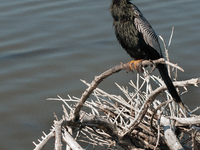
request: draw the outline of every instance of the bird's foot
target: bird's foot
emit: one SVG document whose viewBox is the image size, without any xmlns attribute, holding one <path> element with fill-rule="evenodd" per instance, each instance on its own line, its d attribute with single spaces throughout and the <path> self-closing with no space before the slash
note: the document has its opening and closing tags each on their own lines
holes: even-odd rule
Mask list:
<svg viewBox="0 0 200 150">
<path fill-rule="evenodd" d="M 142 67 L 142 63 L 143 59 L 139 59 L 141 60 L 133 60 L 129 62 L 128 63 L 128 68 L 126 69 L 128 73 L 128 71 L 134 71 L 135 70 L 139 72 L 143 72 L 144 71 Z"/>
</svg>

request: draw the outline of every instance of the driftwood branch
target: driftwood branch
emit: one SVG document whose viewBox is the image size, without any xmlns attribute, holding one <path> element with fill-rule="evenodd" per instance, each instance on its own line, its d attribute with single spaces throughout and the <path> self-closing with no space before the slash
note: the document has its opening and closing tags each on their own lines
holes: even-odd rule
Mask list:
<svg viewBox="0 0 200 150">
<path fill-rule="evenodd" d="M 60 97 L 48 99 L 49 100 L 59 100 L 64 102 L 70 111 L 70 115 L 64 105 L 63 107 L 65 116 L 59 121 L 55 121 L 53 129 L 47 137 L 55 137 L 55 149 L 62 149 L 61 137 L 68 146 L 72 149 L 84 149 L 71 136 L 66 129 L 71 126 L 74 131 L 78 129 L 79 131 L 76 136 L 86 136 L 88 140 L 79 140 L 94 145 L 101 145 L 114 146 L 116 144 L 126 149 L 146 149 L 146 148 L 159 150 L 162 147 L 167 148 L 167 147 L 173 150 L 179 149 L 183 149 L 183 146 L 181 145 L 175 130 L 177 127 L 181 126 L 180 131 L 183 131 L 183 127 L 188 127 L 189 124 L 198 127 L 199 121 L 199 116 L 195 116 L 187 118 L 179 118 L 183 114 L 178 114 L 178 116 L 164 116 L 162 113 L 159 120 L 153 119 L 154 124 L 161 125 L 163 129 L 158 128 L 159 132 L 158 133 L 151 129 L 151 120 L 153 114 L 157 114 L 150 109 L 150 106 L 155 106 L 157 112 L 164 105 L 154 105 L 160 102 L 156 99 L 159 94 L 164 92 L 168 88 L 164 85 L 160 84 L 160 87 L 150 92 L 145 101 L 141 101 L 136 105 L 137 92 L 141 98 L 141 94 L 137 89 L 136 93 L 131 96 L 129 92 L 125 88 L 118 86 L 126 95 L 128 99 L 127 101 L 120 96 L 110 95 L 96 87 L 100 82 L 111 74 L 123 69 L 124 71 L 126 68 L 122 63 L 120 69 L 112 69 L 95 78 L 95 80 L 90 84 L 84 82 L 89 88 L 83 94 L 81 98 L 74 98 L 69 96 L 69 99 L 64 99 Z M 194 79 L 173 82 L 176 87 L 184 87 L 190 85 L 198 86 L 200 82 L 199 77 Z M 200 132 L 195 133 L 191 139 L 195 143 L 194 147 L 200 143 L 197 138 Z M 91 94 L 97 98 L 97 102 L 91 101 L 90 103 L 87 99 L 83 99 L 84 95 L 88 98 Z M 46 143 L 44 139 L 38 144 L 34 143 L 37 150 L 42 148 Z M 92 111 L 92 115 L 82 111 L 81 107 L 89 107 Z M 78 119 L 74 119 L 75 117 L 76 107 L 80 107 Z M 68 104 L 68 102 L 77 102 L 74 109 Z M 165 115 L 171 113 L 164 109 L 163 109 Z M 104 117 L 100 115 L 100 109 L 105 115 Z M 174 124 L 170 124 L 173 120 L 177 121 Z M 161 139 L 156 140 L 160 135 Z M 144 77 L 144 83 L 147 81 Z M 113 101 L 117 101 L 116 105 Z M 146 84 L 142 84 L 143 87 Z M 94 141 L 98 139 L 98 142 Z"/>
<path fill-rule="evenodd" d="M 129 63 L 126 64 L 121 64 L 112 68 L 98 76 L 89 84 L 83 81 L 88 87 L 82 95 L 81 99 L 68 96 L 70 99 L 64 99 L 59 96 L 56 98 L 51 98 L 47 100 L 59 100 L 65 103 L 63 106 L 64 116 L 60 121 L 54 121 L 54 125 L 53 129 L 49 134 L 42 137 L 42 141 L 39 141 L 39 144 L 34 143 L 37 150 L 42 149 L 48 140 L 53 137 L 55 138 L 55 150 L 62 150 L 62 145 L 61 138 L 67 144 L 69 148 L 73 150 L 75 149 L 79 150 L 83 149 L 72 136 L 68 133 L 67 129 L 71 129 L 72 133 L 77 130 L 78 130 L 76 137 L 80 137 L 84 135 L 88 140 L 81 139 L 80 141 L 100 146 L 115 147 L 116 144 L 127 150 L 138 149 L 153 149 L 158 150 L 164 148 L 169 148 L 173 150 L 179 149 L 183 149 L 183 147 L 180 143 L 178 136 L 175 132 L 175 129 L 181 125 L 180 132 L 183 131 L 183 127 L 190 125 L 194 125 L 196 128 L 199 123 L 199 116 L 195 116 L 187 118 L 180 118 L 180 116 L 187 116 L 181 113 L 176 116 L 164 116 L 164 114 L 172 114 L 164 106 L 166 103 L 160 104 L 156 97 L 168 89 L 164 84 L 159 84 L 160 86 L 156 90 L 151 90 L 148 96 L 143 97 L 140 89 L 147 83 L 147 88 L 151 88 L 149 85 L 149 78 L 145 75 L 144 81 L 139 88 L 132 83 L 130 84 L 137 89 L 134 95 L 130 94 L 125 88 L 118 86 L 129 100 L 124 99 L 120 96 L 111 95 L 96 87 L 103 81 L 103 80 L 109 76 L 122 70 L 127 70 L 127 67 L 130 67 Z M 185 87 L 189 85 L 199 86 L 200 81 L 199 77 L 189 80 L 173 82 L 176 87 Z M 193 134 L 191 139 L 195 143 L 194 147 L 200 143 L 197 138 L 200 133 L 198 132 Z M 82 107 L 87 107 L 92 110 L 92 114 L 82 111 Z M 145 66 L 152 65 L 152 61 L 143 61 L 141 64 Z M 151 129 L 153 123 L 158 125 L 157 133 Z M 95 96 L 98 100 L 89 102 L 88 99 L 91 95 Z M 162 63 L 167 63 L 162 59 L 153 61 L 153 64 Z M 67 103 L 69 102 L 77 102 L 74 108 Z M 65 106 L 69 107 L 70 115 L 65 107 Z M 163 107 L 164 107 L 161 114 L 158 110 Z M 106 116 L 101 116 L 99 112 L 103 112 Z M 152 105 L 155 109 L 155 112 L 150 108 Z M 176 124 L 170 124 L 174 119 Z M 178 68 L 180 68 L 174 64 L 171 66 Z M 173 100 L 168 99 L 167 104 Z M 154 116 L 159 118 L 153 120 Z M 168 65 L 172 63 L 167 62 Z M 95 108 L 101 109 L 99 111 Z M 113 101 L 117 102 L 116 105 Z M 150 77 L 154 79 L 154 76 Z M 155 80 L 161 80 L 156 78 Z"/>
<path fill-rule="evenodd" d="M 135 102 L 133 100 L 136 95 L 140 97 L 138 89 L 134 97 L 130 97 L 128 92 L 124 92 L 129 100 L 127 101 L 122 99 L 122 97 L 111 96 L 103 91 L 97 88 L 98 84 L 100 84 L 103 80 L 109 76 L 122 70 L 126 70 L 131 65 L 129 63 L 125 64 L 121 64 L 110 69 L 106 71 L 100 75 L 95 77 L 95 78 L 90 85 L 84 81 L 83 82 L 89 86 L 82 95 L 81 99 L 74 99 L 69 96 L 69 100 L 63 99 L 58 95 L 58 99 L 47 99 L 50 100 L 58 100 L 63 101 L 70 110 L 70 115 L 67 111 L 63 105 L 63 108 L 65 116 L 62 120 L 54 122 L 54 130 L 49 137 L 55 136 L 55 149 L 58 150 L 62 149 L 61 136 L 66 144 L 72 149 L 82 149 L 82 147 L 72 138 L 65 128 L 70 127 L 77 128 L 84 128 L 88 127 L 96 132 L 92 134 L 97 134 L 96 130 L 100 130 L 98 132 L 98 136 L 111 142 L 115 140 L 116 144 L 126 149 L 141 149 L 145 148 L 156 149 L 160 149 L 159 145 L 166 147 L 166 145 L 171 149 L 178 149 L 182 148 L 177 136 L 171 128 L 170 120 L 176 120 L 175 126 L 185 126 L 189 124 L 195 124 L 199 123 L 197 115 L 196 120 L 194 118 L 181 118 L 173 116 L 167 117 L 160 115 L 161 119 L 159 119 L 164 130 L 162 135 L 159 127 L 158 138 L 160 133 L 164 140 L 157 140 L 157 135 L 155 138 L 155 133 L 148 129 L 143 123 L 146 117 L 147 118 L 153 118 L 146 114 L 150 113 L 154 116 L 157 112 L 153 113 L 150 109 L 150 107 L 154 102 L 159 94 L 164 92 L 168 88 L 164 85 L 160 84 L 160 87 L 152 91 L 148 95 L 147 99 L 143 102 L 137 103 L 137 105 L 133 105 Z M 193 85 L 197 86 L 200 82 L 199 78 L 189 80 L 173 82 L 176 87 L 184 87 L 189 85 Z M 105 95 L 119 103 L 122 107 L 117 106 L 112 102 L 107 101 L 101 102 L 98 97 L 102 94 Z M 162 63 L 170 65 L 179 69 L 183 71 L 181 68 L 174 64 L 164 61 L 161 57 L 161 59 L 153 61 L 154 64 Z M 87 115 L 81 111 L 83 106 L 90 107 L 94 113 L 91 115 Z M 103 119 L 102 117 L 98 117 L 94 114 L 99 114 L 95 107 L 100 108 L 106 115 L 109 119 Z M 97 102 L 90 102 L 86 101 L 92 93 L 98 98 Z M 146 60 L 142 62 L 142 66 L 152 66 L 152 61 Z M 67 101 L 72 101 L 77 102 L 74 108 L 67 104 Z M 44 146 L 38 146 L 45 142 L 40 142 L 38 145 L 34 143 L 36 147 L 35 149 L 40 149 Z M 93 137 L 87 136 L 90 141 L 80 140 L 82 141 L 90 143 L 89 141 L 94 142 Z M 118 119 L 123 126 L 116 125 Z M 136 129 L 139 127 L 146 132 L 141 132 Z M 151 120 L 148 126 L 152 127 L 152 119 Z M 81 133 L 86 135 L 86 131 L 82 130 Z M 122 91 L 126 90 L 118 85 L 118 86 Z M 157 110 L 163 106 L 164 105 L 158 105 Z M 135 136 L 135 134 L 139 135 L 139 140 Z M 130 110 L 138 112 L 133 114 Z M 112 122 L 111 115 L 115 118 Z M 106 145 L 103 141 L 101 145 Z M 176 141 L 175 145 L 171 142 Z M 109 105 L 102 104 L 106 102 Z M 146 78 L 143 83 L 147 82 Z M 126 111 L 130 112 L 128 115 Z M 63 133 L 61 135 L 61 129 Z M 160 123 L 157 121 L 158 125 Z M 63 130 L 62 127 L 65 127 Z M 144 139 L 148 139 L 147 141 Z"/>
<path fill-rule="evenodd" d="M 179 118 L 174 116 L 170 116 L 172 117 L 168 117 L 172 120 L 175 120 L 176 122 L 176 126 L 182 126 L 193 125 L 200 124 L 200 116 L 191 117 L 187 118 Z"/>
<path fill-rule="evenodd" d="M 62 150 L 61 133 L 61 131 L 62 125 L 61 127 L 63 120 L 59 120 L 61 121 L 54 121 L 55 133 L 55 150 Z"/>
<path fill-rule="evenodd" d="M 150 106 L 150 105 L 156 98 L 160 93 L 167 89 L 166 85 L 164 85 L 160 87 L 155 90 L 151 93 L 146 101 L 142 106 L 139 112 L 133 122 L 129 125 L 129 129 L 124 134 L 130 133 L 141 121 L 144 117 L 144 115 L 145 115 L 147 111 Z M 200 83 L 200 82 L 199 78 L 195 78 L 197 79 L 192 79 L 184 81 L 174 82 L 173 83 L 175 87 L 184 87 L 189 85 L 193 85 L 198 86 L 196 85 Z"/>
<path fill-rule="evenodd" d="M 41 137 L 42 141 L 38 139 L 39 143 L 37 145 L 34 141 L 33 143 L 35 146 L 34 150 L 42 150 L 44 147 L 49 141 L 49 140 L 53 138 L 54 136 L 55 129 L 53 128 L 50 132 L 49 134 L 45 134 L 45 132 L 43 132 L 43 135 L 45 135 Z"/>
<path fill-rule="evenodd" d="M 88 86 L 80 98 L 68 96 L 68 98 L 64 99 L 59 96 L 56 98 L 50 98 L 47 100 L 54 100 L 61 101 L 66 105 L 62 105 L 64 114 L 62 119 L 54 121 L 54 124 L 49 134 L 44 133 L 44 135 L 37 145 L 34 141 L 35 149 L 33 150 L 41 150 L 51 138 L 55 138 L 55 143 L 54 150 L 60 150 L 63 148 L 63 144 L 67 144 L 67 150 L 84 150 L 79 142 L 84 142 L 88 144 L 86 149 L 92 145 L 93 147 L 98 146 L 111 150 L 117 149 L 117 145 L 127 150 L 142 150 L 146 149 L 159 150 L 164 150 L 168 149 L 175 150 L 181 150 L 185 148 L 197 150 L 200 146 L 200 116 L 194 114 L 200 107 L 198 107 L 191 111 L 188 109 L 184 111 L 173 102 L 165 84 L 159 77 L 156 77 L 144 69 L 143 76 L 137 75 L 137 81 L 130 81 L 130 85 L 132 90 L 128 90 L 128 87 L 123 87 L 117 84 L 117 87 L 121 90 L 124 95 L 122 96 L 110 94 L 98 88 L 98 85 L 105 79 L 113 74 L 123 70 L 130 71 L 133 66 L 130 66 L 130 63 L 122 64 L 122 63 L 114 67 L 95 77 L 93 81 L 90 84 L 82 80 L 82 82 Z M 169 72 L 173 72 L 170 68 L 176 68 L 175 73 L 175 77 L 177 77 L 177 70 L 185 71 L 176 64 L 169 62 L 169 58 L 168 51 L 173 33 L 172 31 L 168 48 L 164 42 L 165 51 L 167 56 L 167 61 L 163 58 L 156 60 L 145 60 L 141 62 L 141 67 L 151 66 L 155 66 L 160 63 L 167 64 Z M 191 85 L 198 86 L 200 83 L 200 77 L 183 81 L 173 81 L 174 87 L 186 89 L 186 86 Z M 156 89 L 152 89 L 151 82 L 155 82 L 158 86 Z M 181 94 L 188 92 L 187 90 Z M 163 97 L 158 97 L 160 95 Z"/>
<path fill-rule="evenodd" d="M 62 129 L 64 130 L 64 133 L 62 133 L 62 137 L 64 142 L 73 150 L 84 150 L 77 142 L 67 131 L 66 129 Z"/>
<path fill-rule="evenodd" d="M 107 133 L 110 136 L 106 138 L 109 138 L 116 141 L 119 145 L 127 149 L 136 149 L 136 146 L 138 142 L 130 136 L 122 136 L 118 133 L 121 131 L 115 124 L 111 122 L 106 119 L 92 115 L 90 115 L 85 117 L 84 116 L 82 123 L 83 126 L 87 126 L 93 128 L 100 129 Z"/>
<path fill-rule="evenodd" d="M 184 149 L 180 143 L 174 131 L 175 131 L 175 126 L 172 125 L 170 120 L 165 118 L 166 117 L 161 117 L 161 124 L 163 125 L 164 133 L 164 138 L 167 144 L 171 150 L 184 150 Z"/>
<path fill-rule="evenodd" d="M 90 85 L 85 91 L 82 95 L 81 99 L 76 105 L 74 112 L 74 116 L 73 120 L 75 120 L 77 121 L 79 117 L 79 113 L 83 105 L 93 91 L 98 85 L 99 84 L 105 79 L 111 75 L 118 72 L 122 70 L 131 70 L 129 65 L 130 65 L 129 63 L 123 64 L 121 62 L 121 64 L 114 67 L 106 71 L 100 75 L 95 77 L 95 78 L 91 83 Z M 142 66 L 152 66 L 152 61 L 155 65 L 160 63 L 165 64 L 171 65 L 171 66 L 176 68 L 182 71 L 185 71 L 182 68 L 174 64 L 167 61 L 166 62 L 164 58 L 159 58 L 161 59 L 150 61 L 151 60 L 146 60 L 142 61 Z"/>
</svg>

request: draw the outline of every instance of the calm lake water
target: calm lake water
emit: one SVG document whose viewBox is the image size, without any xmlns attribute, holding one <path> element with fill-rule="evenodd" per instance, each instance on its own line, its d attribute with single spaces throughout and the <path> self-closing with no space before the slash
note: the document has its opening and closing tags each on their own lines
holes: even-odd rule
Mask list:
<svg viewBox="0 0 200 150">
<path fill-rule="evenodd" d="M 111 0 L 55 0 L 42 1 L 20 0 L 10 0 L 1 2 L 0 11 L 0 82 L 0 98 L 1 96 L 0 111 L 1 118 L 0 127 L 1 134 L 0 139 L 0 150 L 25 150 L 34 148 L 32 141 L 37 142 L 37 139 L 41 137 L 43 131 L 48 133 L 54 118 L 53 111 L 61 118 L 62 112 L 61 102 L 46 101 L 47 98 L 55 97 L 59 95 L 65 99 L 68 95 L 80 97 L 86 86 L 79 80 L 82 79 L 91 82 L 95 76 L 116 65 L 130 61 L 131 59 L 117 42 L 112 25 L 112 19 L 109 10 Z M 172 62 L 177 63 L 186 71 L 183 73 L 179 71 L 179 80 L 189 79 L 200 76 L 200 67 L 199 63 L 200 49 L 200 2 L 192 0 L 158 1 L 138 0 L 134 2 L 140 9 L 152 25 L 158 35 L 163 35 L 167 43 L 170 36 L 172 27 L 175 27 L 174 34 L 170 50 L 170 57 Z M 137 74 L 127 73 L 122 71 L 105 80 L 99 87 L 106 91 L 115 94 L 122 94 L 115 85 L 115 83 L 126 86 L 130 79 L 134 80 Z M 182 96 L 183 101 L 193 109 L 200 105 L 199 97 L 200 93 L 200 89 L 196 87 L 188 87 L 189 92 Z M 45 148 L 53 149 L 51 144 Z"/>
</svg>

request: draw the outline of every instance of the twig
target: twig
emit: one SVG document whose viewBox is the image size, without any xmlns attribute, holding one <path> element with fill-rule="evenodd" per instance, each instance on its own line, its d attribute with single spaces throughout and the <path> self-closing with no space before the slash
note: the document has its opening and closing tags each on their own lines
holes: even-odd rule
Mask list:
<svg viewBox="0 0 200 150">
<path fill-rule="evenodd" d="M 84 150 L 75 140 L 66 130 L 67 129 L 64 129 L 64 133 L 62 133 L 62 136 L 65 143 L 68 143 L 66 144 L 70 146 L 69 147 L 73 150 Z"/>
<path fill-rule="evenodd" d="M 173 101 L 171 99 L 170 101 L 166 101 L 160 104 L 155 110 L 151 118 L 150 122 L 150 126 L 154 129 L 156 128 L 154 127 L 153 126 L 153 119 L 158 110 L 163 106 L 168 104 L 169 103 Z"/>
<path fill-rule="evenodd" d="M 50 133 L 46 135 L 43 131 L 43 135 L 45 135 L 41 137 L 42 139 L 42 140 L 41 142 L 38 138 L 39 143 L 37 145 L 34 141 L 33 143 L 35 146 L 34 150 L 39 150 L 43 149 L 43 147 L 47 144 L 49 140 L 53 138 L 55 136 L 54 131 L 55 133 L 55 128 L 53 128 Z"/>
<path fill-rule="evenodd" d="M 181 67 L 176 64 L 174 64 L 168 61 L 163 58 L 159 58 L 161 59 L 153 60 L 154 61 L 145 60 L 142 62 L 142 66 L 150 66 L 152 61 L 154 63 L 152 64 L 157 64 L 161 63 L 164 64 L 169 65 L 180 70 L 180 71 L 184 72 L 184 71 Z"/>
<path fill-rule="evenodd" d="M 125 148 L 131 149 L 135 149 L 137 144 L 138 147 L 142 147 L 142 145 L 139 145 L 138 141 L 136 139 L 132 139 L 131 137 L 127 135 L 122 137 L 119 133 L 120 133 L 120 129 L 116 127 L 116 125 L 112 123 L 107 120 L 100 117 L 97 117 L 93 115 L 91 115 L 83 118 L 82 124 L 83 126 L 96 127 L 96 128 L 104 130 L 105 132 L 111 136 L 113 140 L 114 140 L 120 145 Z"/>
<path fill-rule="evenodd" d="M 158 117 L 158 134 L 157 134 L 157 142 L 156 142 L 156 145 L 155 147 L 154 150 L 156 150 L 157 147 L 159 143 L 159 140 L 160 140 L 160 119 L 161 119 L 162 114 L 165 109 L 166 106 L 171 102 L 172 102 L 172 100 L 171 101 L 166 101 L 166 102 L 164 102 L 165 104 L 162 103 L 162 104 L 159 105 L 158 107 L 161 107 L 164 106 L 163 110 L 160 113 Z M 162 105 L 162 106 L 159 106 Z M 164 106 L 165 105 L 165 106 Z"/>
<path fill-rule="evenodd" d="M 62 150 L 61 134 L 61 128 L 63 127 L 61 127 L 63 120 L 62 119 L 59 121 L 54 121 L 55 131 L 55 150 Z"/>
<path fill-rule="evenodd" d="M 166 86 L 161 86 L 163 87 L 160 87 L 155 90 L 150 94 L 148 98 L 142 106 L 139 112 L 132 123 L 129 125 L 129 129 L 126 131 L 125 131 L 124 135 L 131 133 L 134 128 L 140 123 L 144 116 L 150 106 L 150 105 L 161 92 L 166 89 Z"/>
<path fill-rule="evenodd" d="M 193 110 L 188 113 L 188 117 L 189 116 L 196 111 L 200 109 L 200 106 L 197 107 Z"/>
<path fill-rule="evenodd" d="M 169 48 L 171 44 L 172 39 L 174 30 L 174 27 L 172 27 L 172 31 L 171 34 L 168 45 L 167 49 L 169 50 Z M 168 60 L 169 62 L 169 59 Z"/>
<path fill-rule="evenodd" d="M 193 117 L 187 118 L 180 118 L 173 116 L 169 117 L 169 118 L 177 121 L 176 126 L 184 126 L 191 125 L 200 124 L 200 116 Z"/>
<path fill-rule="evenodd" d="M 196 140 L 195 141 L 196 135 L 198 130 L 194 130 L 196 131 L 192 131 L 192 150 L 195 150 L 195 146 Z"/>
<path fill-rule="evenodd" d="M 173 38 L 174 27 L 172 27 L 172 30 L 170 38 L 168 43 L 168 47 L 167 47 L 164 39 L 161 35 L 159 36 L 162 41 L 163 41 L 165 52 L 165 54 L 167 61 L 171 61 L 169 59 L 169 51 L 168 53 L 169 49 L 169 48 L 171 44 L 172 36 Z M 167 67 L 169 76 L 171 77 L 171 72 L 169 64 Z"/>
<path fill-rule="evenodd" d="M 164 85 L 160 87 L 155 90 L 151 93 L 146 101 L 141 108 L 139 112 L 133 122 L 129 125 L 129 129 L 126 131 L 125 131 L 124 135 L 125 135 L 131 132 L 140 122 L 143 118 L 145 114 L 147 111 L 147 110 L 150 106 L 150 105 L 155 99 L 162 91 L 167 89 L 166 85 Z M 195 85 L 199 84 L 200 82 L 199 78 L 195 78 L 197 79 L 192 79 L 184 81 L 179 81 L 173 82 L 174 86 L 176 87 L 180 86 Z"/>
</svg>

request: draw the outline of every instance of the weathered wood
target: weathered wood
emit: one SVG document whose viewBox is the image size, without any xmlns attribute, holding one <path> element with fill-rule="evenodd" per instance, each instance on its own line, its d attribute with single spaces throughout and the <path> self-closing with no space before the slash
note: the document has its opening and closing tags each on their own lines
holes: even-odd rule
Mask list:
<svg viewBox="0 0 200 150">
<path fill-rule="evenodd" d="M 69 97 L 67 100 L 60 97 L 48 99 L 49 100 L 59 100 L 64 102 L 63 109 L 64 115 L 61 120 L 54 121 L 53 131 L 45 137 L 55 137 L 55 150 L 62 150 L 62 143 L 61 138 L 68 145 L 68 149 L 75 150 L 82 150 L 83 148 L 78 144 L 77 139 L 84 138 L 79 141 L 88 143 L 94 146 L 97 145 L 106 147 L 110 149 L 116 149 L 115 146 L 118 145 L 127 150 L 133 150 L 150 149 L 161 150 L 165 149 L 178 150 L 184 149 L 178 137 L 180 131 L 192 137 L 188 139 L 185 143 L 192 141 L 194 148 L 200 145 L 200 133 L 198 132 L 199 116 L 194 116 L 190 117 L 191 113 L 187 114 L 174 104 L 171 104 L 172 99 L 170 99 L 170 95 L 166 92 L 167 88 L 162 80 L 147 73 L 146 74 L 146 78 L 142 77 L 143 81 L 140 86 L 138 81 L 136 87 L 133 82 L 130 85 L 136 90 L 130 92 L 125 88 L 118 85 L 119 89 L 124 93 L 126 98 L 107 93 L 97 87 L 103 80 L 109 76 L 122 70 L 127 70 L 128 63 L 126 64 L 122 64 L 112 68 L 97 77 L 89 84 L 83 81 L 88 87 L 83 94 L 81 98 Z M 176 87 L 185 87 L 189 85 L 193 85 L 197 86 L 200 82 L 199 78 L 173 82 Z M 160 83 L 158 88 L 153 91 L 149 83 L 149 82 L 150 77 Z M 35 149 L 39 150 L 43 148 L 46 143 L 48 138 L 42 138 L 42 141 L 39 141 L 39 144 L 34 143 L 36 147 Z M 162 103 L 157 99 L 158 95 L 162 93 L 162 95 L 166 94 L 167 101 Z M 65 128 L 70 128 L 75 139 L 67 132 Z M 190 133 L 191 130 L 188 129 L 188 125 L 193 125 L 192 128 L 195 132 Z M 146 84 L 146 93 L 140 91 Z M 88 98 L 92 95 L 96 100 L 89 101 Z M 68 104 L 68 102 L 72 102 L 76 103 L 74 107 Z M 87 108 L 89 112 L 83 110 L 83 106 Z M 163 62 L 162 58 L 161 60 L 158 60 L 159 63 Z M 146 61 L 143 62 L 146 66 Z M 149 65 L 152 63 L 149 60 Z M 64 107 L 68 107 L 68 110 Z M 182 118 L 188 116 L 188 118 Z M 174 125 L 173 121 L 176 121 Z"/>
</svg>

